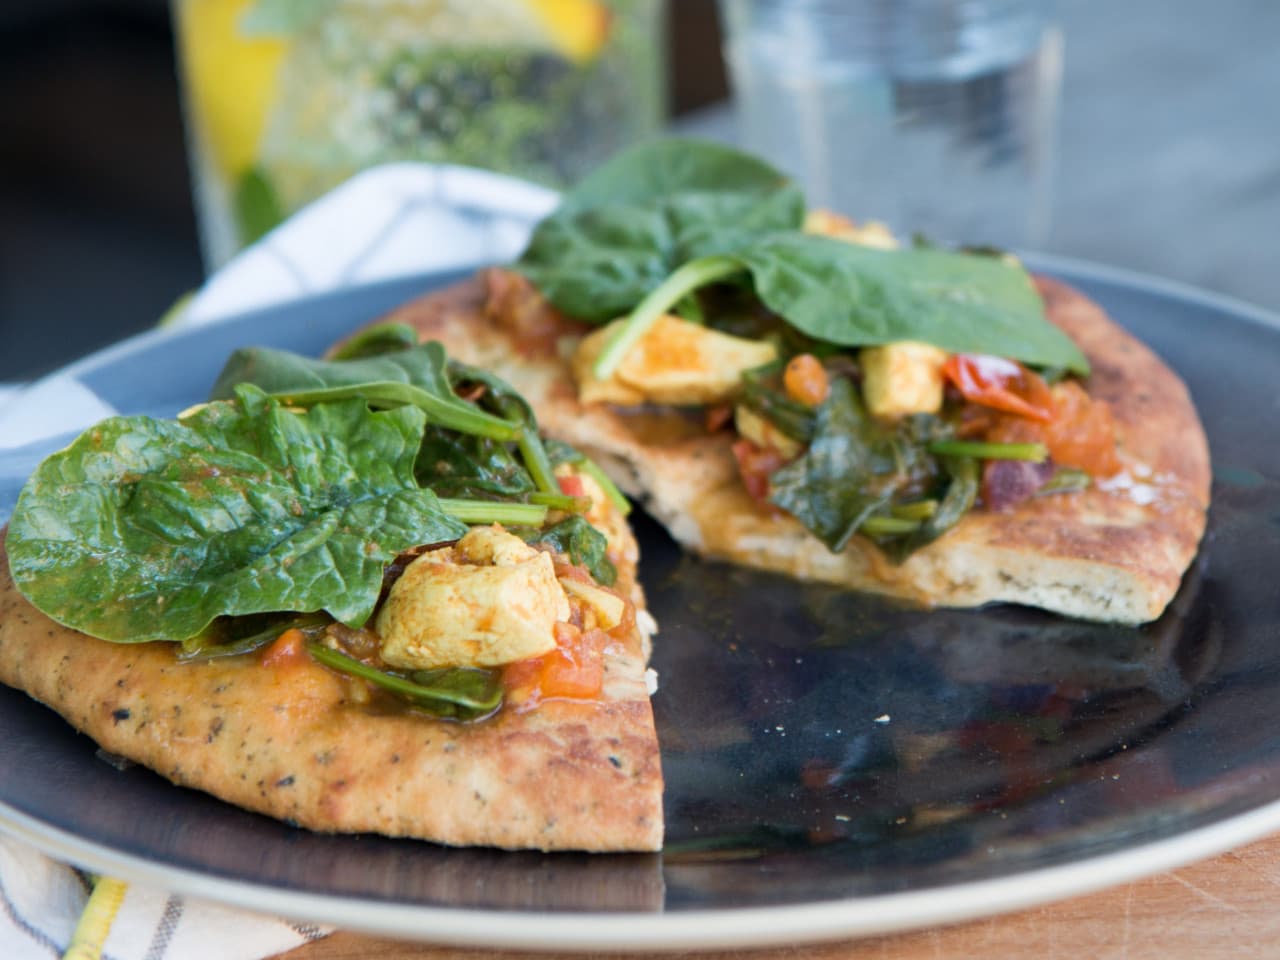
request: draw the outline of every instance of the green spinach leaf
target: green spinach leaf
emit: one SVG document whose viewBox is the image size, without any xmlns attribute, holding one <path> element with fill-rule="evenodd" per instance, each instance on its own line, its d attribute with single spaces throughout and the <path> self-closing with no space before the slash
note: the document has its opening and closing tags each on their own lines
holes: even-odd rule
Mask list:
<svg viewBox="0 0 1280 960">
<path fill-rule="evenodd" d="M 447 376 L 452 387 L 455 391 L 461 386 L 484 386 L 484 391 L 476 401 L 477 406 L 504 419 L 520 423 L 537 430 L 537 421 L 533 409 L 520 393 L 503 379 L 487 370 L 451 359 L 447 366 Z"/>
<path fill-rule="evenodd" d="M 392 352 L 341 360 L 316 359 L 288 351 L 262 347 L 242 348 L 232 353 L 211 390 L 210 399 L 231 398 L 238 383 L 252 383 L 268 393 L 278 394 L 376 382 L 397 382 L 419 387 L 437 396 L 463 403 L 453 392 L 448 372 L 448 359 L 442 346 L 435 341 Z"/>
<path fill-rule="evenodd" d="M 565 195 L 559 212 L 589 209 L 618 204 L 655 204 L 678 194 L 754 193 L 764 195 L 793 187 L 784 174 L 757 157 L 714 142 L 685 138 L 664 138 L 646 142 L 617 154 L 583 178 Z"/>
<path fill-rule="evenodd" d="M 682 264 L 696 258 L 739 249 L 754 236 L 798 228 L 804 219 L 803 194 L 784 175 L 756 158 L 719 145 L 689 140 L 664 140 L 645 144 L 623 153 L 596 170 L 565 197 L 559 209 L 539 225 L 516 265 L 555 306 L 578 319 L 604 322 L 626 313 Z"/>
<path fill-rule="evenodd" d="M 769 422 L 784 435 L 801 443 L 808 443 L 813 434 L 815 417 L 811 408 L 790 398 L 784 391 L 770 387 L 760 378 L 748 373 L 744 375 L 742 392 L 739 401 L 745 407 Z"/>
<path fill-rule="evenodd" d="M 793 231 L 759 237 L 737 252 L 687 261 L 641 300 L 597 358 L 594 373 L 603 378 L 613 373 L 629 348 L 671 307 L 702 286 L 748 276 L 761 302 L 797 330 L 815 340 L 844 347 L 869 346 L 904 340 L 924 341 L 952 352 L 995 354 L 1038 366 L 1061 367 L 1086 376 L 1089 362 L 1071 339 L 1045 318 L 1043 304 L 1021 265 L 993 258 L 926 249 L 886 251 Z"/>
<path fill-rule="evenodd" d="M 502 439 L 518 439 L 524 430 L 524 423 L 508 421 L 484 412 L 458 397 L 451 386 L 448 358 L 439 342 L 428 342 L 401 351 L 347 360 L 321 360 L 270 348 L 244 348 L 233 352 L 211 389 L 211 400 L 230 397 L 238 383 L 251 383 L 271 394 L 296 402 L 311 403 L 362 397 L 373 407 L 388 408 L 407 404 L 423 410 L 432 422 L 462 432 Z"/>
<path fill-rule="evenodd" d="M 973 507 L 977 498 L 980 482 L 980 473 L 977 460 L 969 457 L 941 457 L 940 462 L 947 479 L 946 490 L 933 514 L 923 520 L 917 528 L 900 537 L 882 538 L 878 541 L 892 559 L 900 562 L 915 551 L 936 539 L 959 522 Z"/>
<path fill-rule="evenodd" d="M 380 670 L 315 641 L 308 643 L 307 648 L 312 657 L 331 669 L 361 678 L 434 716 L 476 721 L 491 714 L 503 703 L 503 692 L 500 671 L 458 667 L 414 672 L 407 677 L 398 672 Z"/>
<path fill-rule="evenodd" d="M 513 531 L 531 544 L 545 544 L 567 557 L 572 563 L 585 567 L 596 581 L 607 586 L 613 586 L 618 572 L 606 555 L 607 541 L 603 534 L 581 516 L 573 515 L 552 526 L 539 530 L 528 528 Z"/>
<path fill-rule="evenodd" d="M 415 474 L 420 485 L 430 488 L 442 497 L 476 499 L 517 499 L 538 489 L 527 471 L 508 443 L 429 426 L 425 432 L 422 446 L 416 463 Z"/>
<path fill-rule="evenodd" d="M 886 513 L 893 502 L 918 498 L 932 486 L 937 474 L 936 460 L 926 451 L 923 434 L 945 428 L 934 418 L 911 418 L 895 425 L 882 424 L 866 413 L 854 385 L 846 378 L 835 379 L 829 397 L 817 411 L 810 447 L 797 459 L 770 476 L 770 501 L 795 516 L 834 552 L 841 551 L 869 518 Z"/>
<path fill-rule="evenodd" d="M 67 448 L 45 460 L 25 486 L 13 514 L 7 543 L 13 579 L 32 603 L 55 620 L 99 638 L 120 642 L 188 639 L 201 633 L 216 617 L 286 611 L 325 611 L 345 624 L 363 624 L 377 601 L 386 564 L 409 546 L 458 539 L 467 526 L 447 515 L 433 492 L 418 488 L 412 470 L 422 442 L 425 417 L 411 406 L 373 413 L 361 400 L 317 405 L 302 413 L 291 412 L 253 386 L 242 385 L 230 402 L 209 404 L 179 423 L 138 416 L 112 418 L 85 432 Z"/>
<path fill-rule="evenodd" d="M 416 330 L 408 324 L 397 322 L 383 322 L 359 332 L 343 343 L 331 356 L 331 360 L 344 361 L 360 359 L 408 350 L 414 348 L 418 342 Z"/>
<path fill-rule="evenodd" d="M 791 233 L 761 239 L 734 255 L 750 273 L 761 301 L 807 335 L 842 346 L 876 345 L 902 340 L 920 340 L 950 351 L 1004 356 L 1039 366 L 1062 366 L 1085 376 L 1089 364 L 1072 340 L 1044 317 L 1043 304 L 1022 266 L 996 258 L 925 249 L 886 251 L 819 236 Z"/>
<path fill-rule="evenodd" d="M 206 629 L 182 642 L 177 655 L 183 661 L 208 660 L 251 653 L 269 645 L 288 630 L 295 628 L 312 635 L 333 622 L 330 618 L 320 614 L 270 613 L 264 614 L 216 618 Z"/>
<path fill-rule="evenodd" d="M 627 314 L 628 322 L 597 359 L 596 374 L 606 378 L 653 321 L 706 286 L 749 283 L 761 301 L 796 330 L 824 344 L 851 347 L 918 339 L 954 352 L 987 353 L 1087 375 L 1089 363 L 1070 339 L 1046 319 L 1041 302 L 1024 268 L 1001 257 L 949 252 L 924 246 L 889 252 L 803 233 L 804 197 L 783 175 L 754 157 L 698 141 L 669 140 L 646 144 L 619 155 L 586 178 L 538 228 L 516 265 L 554 305 L 575 318 L 599 323 Z"/>
</svg>

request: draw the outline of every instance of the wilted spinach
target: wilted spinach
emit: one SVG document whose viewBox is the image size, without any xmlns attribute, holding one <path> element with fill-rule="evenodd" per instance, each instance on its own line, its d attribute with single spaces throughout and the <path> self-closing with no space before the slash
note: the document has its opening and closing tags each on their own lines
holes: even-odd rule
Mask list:
<svg viewBox="0 0 1280 960">
<path fill-rule="evenodd" d="M 616 582 L 617 570 L 606 555 L 608 545 L 605 536 L 580 515 L 574 515 L 543 529 L 526 528 L 513 530 L 530 544 L 544 544 L 567 557 L 572 563 L 585 567 L 596 581 L 610 587 Z"/>
<path fill-rule="evenodd" d="M 769 422 L 784 435 L 800 443 L 808 443 L 814 432 L 815 415 L 811 408 L 789 397 L 786 393 L 767 384 L 764 378 L 749 372 L 744 375 L 742 391 L 738 399 L 739 403 Z"/>
<path fill-rule="evenodd" d="M 499 671 L 459 667 L 414 672 L 406 676 L 398 672 L 377 669 L 318 642 L 309 642 L 306 647 L 313 658 L 331 669 L 363 679 L 433 716 L 475 721 L 491 714 L 503 703 L 503 689 Z"/>
<path fill-rule="evenodd" d="M 892 559 L 900 561 L 937 538 L 957 524 L 974 506 L 979 491 L 980 475 L 978 461 L 972 458 L 940 457 L 939 463 L 946 480 L 945 491 L 934 510 L 920 522 L 919 526 L 900 535 L 875 538 Z"/>
<path fill-rule="evenodd" d="M 891 425 L 867 415 L 854 385 L 846 377 L 833 380 L 830 396 L 817 411 L 810 446 L 798 459 L 774 472 L 770 478 L 770 501 L 795 516 L 834 552 L 842 551 L 855 533 L 863 532 L 879 542 L 924 545 L 910 540 L 914 536 L 935 538 L 973 503 L 971 499 L 957 514 L 956 509 L 963 503 L 962 488 L 951 482 L 957 493 L 923 519 L 894 516 L 894 507 L 919 502 L 934 493 L 946 477 L 938 460 L 927 451 L 928 443 L 951 432 L 947 424 L 931 416 L 910 417 Z"/>
<path fill-rule="evenodd" d="M 321 614 L 269 613 L 256 615 L 223 617 L 216 618 L 206 629 L 182 642 L 177 655 L 180 661 L 200 661 L 247 654 L 265 647 L 281 636 L 285 631 L 294 628 L 310 633 L 319 631 L 333 621 Z"/>
<path fill-rule="evenodd" d="M 433 490 L 441 497 L 485 499 L 515 499 L 535 491 L 537 487 L 510 444 L 492 439 L 429 426 L 424 433 L 423 443 L 415 465 L 415 474 L 420 484 Z"/>
</svg>

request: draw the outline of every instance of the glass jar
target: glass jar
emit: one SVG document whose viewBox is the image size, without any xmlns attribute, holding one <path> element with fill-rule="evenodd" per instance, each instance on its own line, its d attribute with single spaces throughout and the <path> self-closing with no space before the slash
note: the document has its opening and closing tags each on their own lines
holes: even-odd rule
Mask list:
<svg viewBox="0 0 1280 960">
<path fill-rule="evenodd" d="M 362 169 L 392 160 L 469 164 L 519 176 L 552 186 L 564 186 L 620 148 L 656 131 L 663 120 L 662 0 L 173 0 L 196 204 L 206 265 L 211 271 L 297 209 Z"/>
</svg>

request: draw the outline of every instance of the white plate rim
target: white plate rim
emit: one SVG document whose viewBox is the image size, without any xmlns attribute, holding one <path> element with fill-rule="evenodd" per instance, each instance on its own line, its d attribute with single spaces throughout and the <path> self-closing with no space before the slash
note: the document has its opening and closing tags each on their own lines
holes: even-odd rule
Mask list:
<svg viewBox="0 0 1280 960">
<path fill-rule="evenodd" d="M 89 842 L 0 805 L 0 826 L 51 856 L 120 879 L 247 910 L 376 935 L 466 947 L 584 952 L 607 950 L 669 951 L 774 946 L 865 937 L 952 923 L 1014 911 L 1096 891 L 1186 865 L 1280 831 L 1280 800 L 1218 822 L 1117 852 L 990 879 L 907 892 L 783 906 L 665 912 L 566 912 L 496 911 L 383 903 L 259 886 L 156 863 Z"/>
</svg>

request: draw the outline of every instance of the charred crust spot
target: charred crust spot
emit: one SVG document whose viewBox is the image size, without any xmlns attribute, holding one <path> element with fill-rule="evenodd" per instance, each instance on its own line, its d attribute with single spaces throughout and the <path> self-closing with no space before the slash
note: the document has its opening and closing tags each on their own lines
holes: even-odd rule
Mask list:
<svg viewBox="0 0 1280 960">
<path fill-rule="evenodd" d="M 131 713 L 128 708 L 120 708 L 113 711 L 111 715 L 115 724 L 118 724 L 123 721 L 130 719 Z"/>
<path fill-rule="evenodd" d="M 206 743 L 212 743 L 222 731 L 224 724 L 223 718 L 219 717 L 215 717 L 211 723 L 206 738 Z"/>
<path fill-rule="evenodd" d="M 401 759 L 400 755 L 398 753 L 391 756 L 390 761 L 393 764 L 398 764 Z"/>
<path fill-rule="evenodd" d="M 608 759 L 611 765 L 617 769 L 622 769 L 622 763 L 619 758 L 613 755 L 609 755 Z"/>
<path fill-rule="evenodd" d="M 278 788 L 289 787 L 295 784 L 295 777 L 292 775 L 288 775 L 275 782 L 274 786 Z"/>
</svg>

